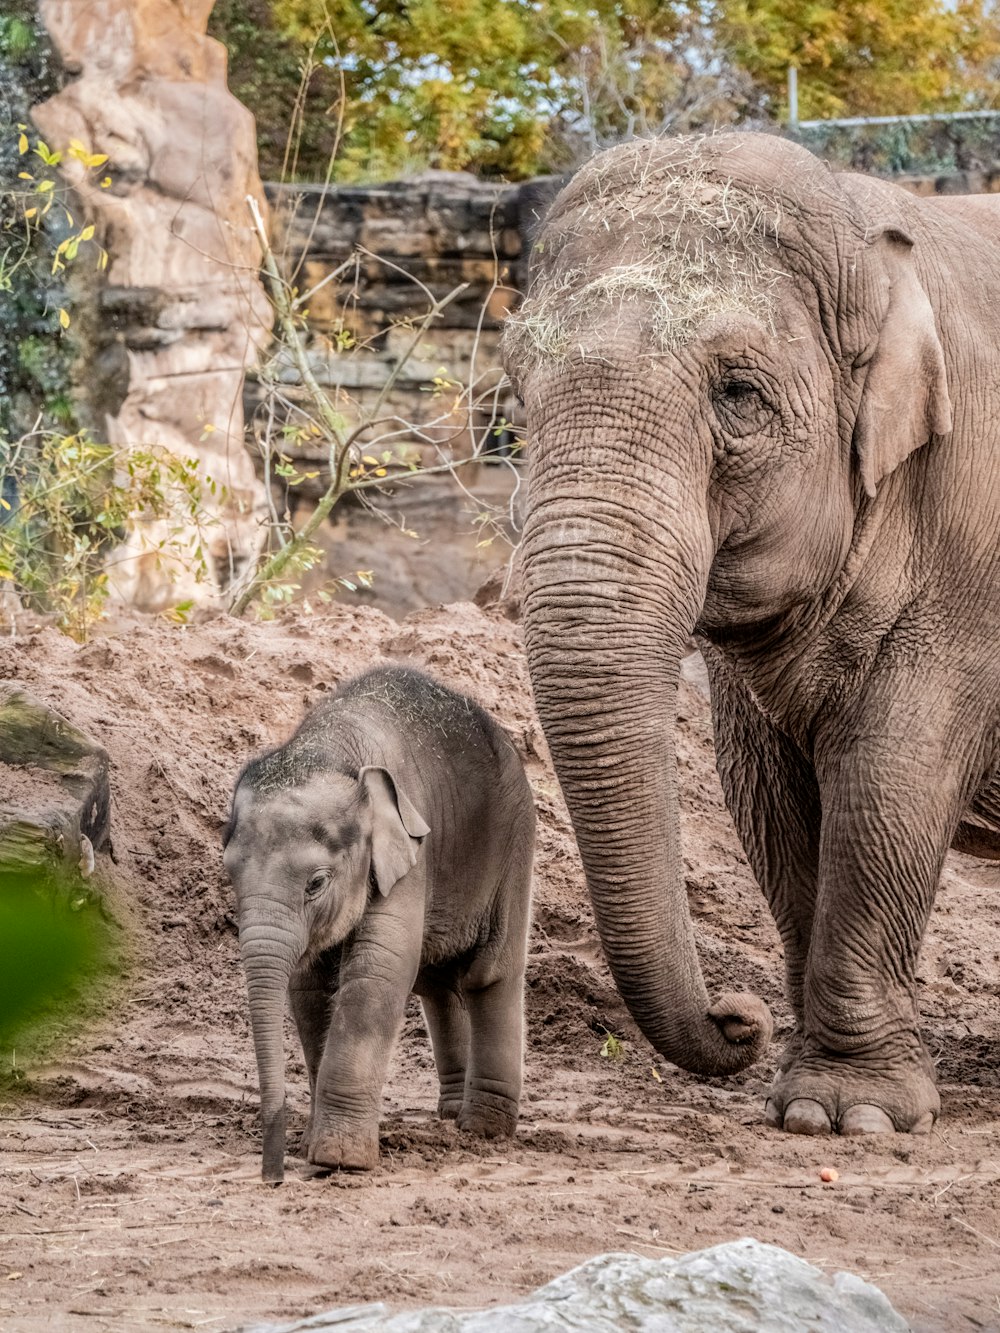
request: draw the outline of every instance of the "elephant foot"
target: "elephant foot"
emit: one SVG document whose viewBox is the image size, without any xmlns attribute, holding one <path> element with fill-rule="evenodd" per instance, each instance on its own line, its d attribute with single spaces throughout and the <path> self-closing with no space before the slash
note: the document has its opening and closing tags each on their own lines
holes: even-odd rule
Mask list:
<svg viewBox="0 0 1000 1333">
<path fill-rule="evenodd" d="M 491 1139 L 510 1137 L 514 1134 L 518 1117 L 518 1106 L 515 1101 L 492 1094 L 488 1100 L 471 1099 L 463 1105 L 458 1117 L 458 1128 L 462 1131 L 482 1138 Z"/>
<path fill-rule="evenodd" d="M 337 1169 L 351 1171 L 367 1171 L 377 1167 L 379 1158 L 379 1143 L 377 1127 L 372 1131 L 335 1128 L 316 1131 L 310 1146 L 308 1159 L 311 1164 L 329 1169 Z"/>
<path fill-rule="evenodd" d="M 454 1098 L 442 1098 L 438 1102 L 438 1115 L 441 1120 L 455 1120 L 459 1119 L 462 1109 L 463 1103 L 462 1097 Z"/>
<path fill-rule="evenodd" d="M 911 1051 L 901 1058 L 898 1053 L 880 1062 L 876 1052 L 852 1057 L 825 1050 L 808 1039 L 797 1035 L 787 1049 L 765 1105 L 765 1123 L 790 1133 L 810 1135 L 837 1133 L 844 1136 L 895 1133 L 929 1133 L 937 1118 L 941 1105 L 930 1060 L 916 1036 Z"/>
</svg>

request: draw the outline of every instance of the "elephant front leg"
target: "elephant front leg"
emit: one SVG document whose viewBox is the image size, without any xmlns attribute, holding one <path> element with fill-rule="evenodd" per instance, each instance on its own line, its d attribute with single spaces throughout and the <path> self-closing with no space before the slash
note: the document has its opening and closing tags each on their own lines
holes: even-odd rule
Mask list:
<svg viewBox="0 0 1000 1333">
<path fill-rule="evenodd" d="M 392 898 L 374 903 L 341 963 L 340 979 L 318 1076 L 309 1160 L 316 1165 L 349 1170 L 372 1170 L 378 1163 L 381 1096 L 391 1054 L 402 1023 L 406 1002 L 417 975 L 422 933 L 422 886 L 419 890 L 419 906 L 408 912 L 402 891 L 398 886 Z"/>
<path fill-rule="evenodd" d="M 783 1058 L 789 1059 L 799 1045 L 803 1023 L 806 963 L 812 931 L 818 875 L 821 810 L 819 790 L 814 770 L 792 741 L 765 717 L 738 676 L 711 645 L 705 645 L 704 654 L 710 680 L 717 766 L 726 802 L 754 875 L 765 895 L 783 942 L 788 1000 L 795 1016 L 797 1029 Z"/>
<path fill-rule="evenodd" d="M 801 1046 L 781 1070 L 772 1089 L 771 1121 L 797 1133 L 927 1132 L 940 1110 L 932 1063 L 918 1033 L 915 974 L 917 959 L 949 841 L 964 801 L 965 774 L 948 770 L 948 755 L 963 752 L 961 745 L 937 746 L 910 718 L 909 735 L 860 740 L 846 756 L 830 746 L 818 762 L 823 808 L 819 883 L 804 995 L 804 1028 Z M 848 719 L 838 719 L 840 735 L 866 735 Z"/>
<path fill-rule="evenodd" d="M 330 1022 L 332 1005 L 338 982 L 341 950 L 338 945 L 318 955 L 308 964 L 296 970 L 289 985 L 289 1001 L 303 1051 L 310 1087 L 310 1116 L 302 1147 L 303 1156 L 308 1156 L 316 1103 L 316 1090 L 319 1067 L 325 1046 Z"/>
</svg>

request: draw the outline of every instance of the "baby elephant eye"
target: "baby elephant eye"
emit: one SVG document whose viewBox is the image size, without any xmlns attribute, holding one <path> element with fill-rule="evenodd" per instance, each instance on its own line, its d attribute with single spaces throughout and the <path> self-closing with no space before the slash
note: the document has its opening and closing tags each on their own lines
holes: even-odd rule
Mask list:
<svg viewBox="0 0 1000 1333">
<path fill-rule="evenodd" d="M 306 897 L 314 897 L 324 889 L 329 879 L 329 871 L 324 869 L 314 872 L 310 877 L 306 885 Z"/>
</svg>

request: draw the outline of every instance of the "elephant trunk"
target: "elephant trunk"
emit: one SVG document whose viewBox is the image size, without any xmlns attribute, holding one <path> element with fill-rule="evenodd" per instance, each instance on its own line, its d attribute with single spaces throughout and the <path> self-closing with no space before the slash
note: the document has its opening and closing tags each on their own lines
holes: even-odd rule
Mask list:
<svg viewBox="0 0 1000 1333">
<path fill-rule="evenodd" d="M 283 1180 L 285 1147 L 285 1108 L 283 1032 L 286 999 L 293 961 L 291 953 L 275 945 L 272 929 L 255 928 L 251 925 L 241 928 L 241 951 L 247 983 L 252 1030 L 258 1071 L 262 1133 L 262 1178 L 266 1183 L 279 1184 Z"/>
<path fill-rule="evenodd" d="M 773 1027 L 768 1009 L 755 995 L 727 993 L 711 1004 L 699 966 L 680 856 L 675 730 L 680 658 L 703 602 L 712 552 L 707 526 L 687 522 L 684 537 L 665 538 L 661 525 L 643 521 L 633 509 L 568 495 L 551 495 L 537 485 L 525 533 L 525 633 L 530 673 L 538 710 L 577 837 L 601 940 L 619 992 L 649 1042 L 672 1063 L 702 1075 L 733 1074 L 751 1063 L 767 1049 Z"/>
</svg>

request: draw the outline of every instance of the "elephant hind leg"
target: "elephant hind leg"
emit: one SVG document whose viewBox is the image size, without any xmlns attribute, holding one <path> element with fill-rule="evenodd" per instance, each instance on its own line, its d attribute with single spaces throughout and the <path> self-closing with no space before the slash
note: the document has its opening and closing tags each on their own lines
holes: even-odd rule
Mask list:
<svg viewBox="0 0 1000 1333">
<path fill-rule="evenodd" d="M 448 982 L 437 982 L 419 985 L 422 1006 L 431 1040 L 439 1082 L 438 1114 L 443 1119 L 457 1119 L 463 1106 L 470 1042 L 469 1014 L 463 997 L 454 981 Z"/>
<path fill-rule="evenodd" d="M 471 1043 L 464 1099 L 458 1122 L 461 1130 L 487 1138 L 508 1137 L 514 1133 L 518 1117 L 523 1065 L 523 971 L 512 968 L 481 983 L 473 970 L 466 982 L 465 995 L 469 1010 Z"/>
</svg>

